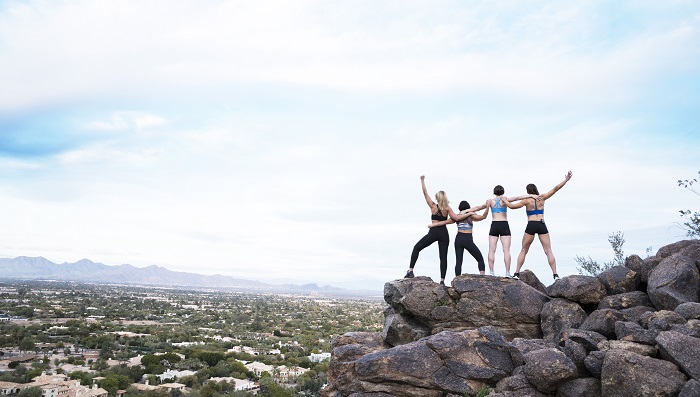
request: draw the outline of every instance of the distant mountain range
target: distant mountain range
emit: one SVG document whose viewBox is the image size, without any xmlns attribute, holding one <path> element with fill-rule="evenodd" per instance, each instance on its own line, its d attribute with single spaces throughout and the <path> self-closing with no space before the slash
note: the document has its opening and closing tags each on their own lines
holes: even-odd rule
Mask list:
<svg viewBox="0 0 700 397">
<path fill-rule="evenodd" d="M 201 288 L 254 292 L 287 293 L 291 294 L 365 297 L 378 295 L 378 291 L 360 290 L 350 290 L 326 285 L 322 287 L 312 283 L 300 285 L 290 284 L 277 285 L 219 275 L 204 275 L 193 273 L 172 271 L 160 266 L 154 265 L 142 268 L 135 267 L 128 264 L 113 266 L 93 262 L 87 259 L 83 259 L 77 262 L 57 264 L 43 257 L 29 257 L 22 256 L 14 258 L 0 258 L 0 279 L 23 280 L 48 280 L 108 284 L 144 285 L 157 286 Z"/>
</svg>

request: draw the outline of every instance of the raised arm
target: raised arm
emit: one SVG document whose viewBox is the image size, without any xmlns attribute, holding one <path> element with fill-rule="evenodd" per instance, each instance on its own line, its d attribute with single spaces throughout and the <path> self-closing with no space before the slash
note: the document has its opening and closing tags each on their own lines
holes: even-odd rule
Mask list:
<svg viewBox="0 0 700 397">
<path fill-rule="evenodd" d="M 569 181 L 572 176 L 572 172 L 570 171 L 565 175 L 565 179 L 554 187 L 553 189 L 546 193 L 542 195 L 541 194 L 541 198 L 545 200 L 549 198 L 559 190 Z"/>
<path fill-rule="evenodd" d="M 532 198 L 536 199 L 539 197 L 536 195 L 530 194 L 526 194 L 524 195 L 517 196 L 515 197 L 507 198 L 508 201 L 517 201 L 522 200 L 528 198 Z"/>
<path fill-rule="evenodd" d="M 428 205 L 432 208 L 435 204 L 428 193 L 426 186 L 424 181 L 425 177 L 423 174 L 420 178 L 422 187 L 422 190 L 425 198 Z"/>
</svg>

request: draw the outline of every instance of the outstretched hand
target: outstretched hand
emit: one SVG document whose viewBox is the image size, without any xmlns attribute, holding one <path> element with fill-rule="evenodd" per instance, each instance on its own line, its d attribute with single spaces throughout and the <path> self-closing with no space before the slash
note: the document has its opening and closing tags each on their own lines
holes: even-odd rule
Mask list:
<svg viewBox="0 0 700 397">
<path fill-rule="evenodd" d="M 424 175 L 421 175 L 420 178 L 421 181 L 424 181 L 425 177 Z"/>
<path fill-rule="evenodd" d="M 568 180 L 572 177 L 572 171 L 567 171 L 569 172 L 565 175 L 565 179 Z"/>
</svg>

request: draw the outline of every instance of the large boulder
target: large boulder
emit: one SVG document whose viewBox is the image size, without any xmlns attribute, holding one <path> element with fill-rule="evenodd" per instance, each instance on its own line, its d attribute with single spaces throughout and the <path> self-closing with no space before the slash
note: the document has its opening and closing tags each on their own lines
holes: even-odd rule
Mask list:
<svg viewBox="0 0 700 397">
<path fill-rule="evenodd" d="M 601 387 L 599 379 L 593 378 L 579 378 L 567 382 L 561 385 L 557 391 L 556 397 L 601 397 Z"/>
<path fill-rule="evenodd" d="M 513 363 L 516 367 L 524 365 L 525 363 L 524 355 L 532 351 L 550 348 L 556 348 L 556 344 L 546 342 L 542 339 L 533 339 L 515 338 L 509 343 L 511 356 Z"/>
<path fill-rule="evenodd" d="M 384 393 L 394 396 L 416 397 L 421 396 L 440 397 L 450 393 L 461 395 L 465 394 L 474 395 L 487 384 L 495 385 L 498 381 L 511 375 L 514 368 L 511 358 L 508 342 L 492 327 L 484 327 L 479 329 L 457 332 L 445 331 L 414 342 L 389 348 L 370 337 L 357 338 L 347 334 L 334 341 L 331 363 L 329 365 L 329 387 L 324 392 L 324 396 L 348 396 L 354 393 Z M 352 354 L 339 350 L 346 346 L 360 345 L 364 339 L 372 346 L 365 347 L 355 346 Z"/>
<path fill-rule="evenodd" d="M 591 351 L 585 359 L 584 363 L 587 369 L 591 375 L 598 379 L 601 378 L 603 362 L 607 352 L 605 351 Z"/>
<path fill-rule="evenodd" d="M 449 313 L 442 313 L 449 310 L 454 315 L 454 304 L 446 288 L 432 281 L 429 277 L 421 276 L 415 278 L 394 280 L 384 284 L 384 300 L 393 308 L 396 313 L 409 316 L 432 329 L 434 324 L 439 322 L 436 318 L 441 318 Z"/>
<path fill-rule="evenodd" d="M 593 331 L 589 331 L 577 329 L 567 329 L 562 332 L 562 336 L 559 342 L 559 346 L 564 344 L 565 340 L 570 339 L 576 342 L 581 344 L 587 351 L 591 351 L 598 350 L 598 344 L 603 341 L 608 339 L 600 333 Z"/>
<path fill-rule="evenodd" d="M 626 318 L 620 311 L 612 309 L 599 309 L 592 312 L 578 328 L 585 331 L 593 331 L 603 335 L 607 338 L 615 338 L 615 323 L 618 321 L 625 321 Z"/>
<path fill-rule="evenodd" d="M 696 380 L 692 379 L 685 384 L 680 393 L 677 397 L 696 397 L 700 396 L 700 382 Z"/>
<path fill-rule="evenodd" d="M 500 278 L 476 275 L 463 275 L 454 278 L 452 284 L 455 292 L 459 295 L 459 300 L 455 303 L 456 311 L 451 327 L 461 327 L 465 329 L 473 329 L 485 326 L 493 326 L 505 337 L 510 340 L 516 337 L 529 338 L 541 338 L 540 315 L 543 306 L 550 298 L 530 286 L 516 279 Z"/>
<path fill-rule="evenodd" d="M 583 304 L 598 304 L 603 297 L 607 295 L 604 285 L 597 277 L 580 275 L 573 275 L 562 278 L 547 288 L 547 292 L 550 297 L 556 297 L 565 298 Z"/>
<path fill-rule="evenodd" d="M 606 308 L 619 310 L 642 306 L 646 306 L 648 307 L 653 305 L 647 294 L 641 291 L 633 291 L 629 292 L 612 295 L 609 295 L 603 298 L 598 305 L 598 309 L 606 309 Z"/>
<path fill-rule="evenodd" d="M 578 303 L 562 298 L 556 298 L 546 303 L 543 307 L 541 315 L 541 326 L 543 334 L 543 339 L 548 342 L 557 343 L 561 338 L 561 333 L 564 329 L 571 328 L 578 328 L 585 321 L 587 316 L 584 310 Z"/>
<path fill-rule="evenodd" d="M 609 397 L 669 397 L 678 395 L 687 380 L 686 376 L 679 370 L 675 364 L 666 361 L 639 355 L 623 350 L 609 350 L 605 356 L 601 373 L 601 387 L 602 395 Z"/>
<path fill-rule="evenodd" d="M 688 336 L 679 332 L 671 331 L 665 331 L 660 333 L 656 339 L 662 357 L 667 360 L 679 366 L 686 375 L 700 381 L 700 339 Z"/>
<path fill-rule="evenodd" d="M 674 310 L 679 304 L 687 302 L 698 302 L 698 292 L 700 289 L 700 273 L 693 259 L 686 256 L 678 255 L 673 255 L 664 259 L 659 265 L 654 268 L 649 276 L 647 291 L 650 299 L 657 309 Z"/>
<path fill-rule="evenodd" d="M 382 336 L 385 342 L 392 346 L 396 346 L 416 341 L 426 336 L 430 335 L 430 329 L 408 313 L 404 315 L 398 313 L 389 305 L 385 310 L 384 314 L 385 318 L 385 324 Z"/>
<path fill-rule="evenodd" d="M 628 341 L 652 345 L 656 345 L 656 336 L 658 335 L 658 331 L 648 330 L 639 325 L 637 322 L 625 321 L 619 321 L 615 323 L 615 334 L 617 339 L 621 341 Z"/>
<path fill-rule="evenodd" d="M 562 352 L 556 349 L 541 349 L 524 354 L 525 363 L 524 373 L 530 384 L 543 393 L 551 393 L 557 390 L 560 385 L 577 377 L 577 369 L 574 363 Z"/>
<path fill-rule="evenodd" d="M 659 264 L 664 258 L 657 256 L 653 256 L 643 259 L 641 267 L 639 270 L 635 270 L 638 275 L 640 284 L 645 286 L 648 282 L 648 278 L 651 273 Z"/>
<path fill-rule="evenodd" d="M 604 271 L 597 276 L 604 286 L 608 295 L 612 295 L 635 291 L 637 282 L 636 272 L 624 266 L 615 266 Z"/>
<path fill-rule="evenodd" d="M 641 316 L 639 323 L 648 330 L 656 331 L 658 332 L 671 330 L 676 326 L 686 324 L 686 320 L 679 314 L 673 311 L 666 310 L 662 310 L 657 312 L 648 312 Z"/>
<path fill-rule="evenodd" d="M 683 240 L 667 245 L 659 249 L 656 254 L 657 257 L 665 258 L 678 253 L 694 246 L 700 246 L 700 240 Z"/>
<path fill-rule="evenodd" d="M 544 294 L 546 294 L 546 287 L 539 279 L 535 274 L 535 273 L 529 270 L 522 270 L 519 274 L 518 279 L 534 288 Z"/>
<path fill-rule="evenodd" d="M 516 371 L 519 373 L 514 373 L 513 375 L 498 382 L 494 390 L 496 394 L 490 394 L 489 397 L 545 397 L 545 395 L 541 393 L 531 385 L 522 371 Z"/>
<path fill-rule="evenodd" d="M 623 350 L 634 353 L 644 356 L 652 357 L 656 357 L 658 354 L 658 350 L 655 345 L 651 345 L 633 342 L 629 341 L 611 340 L 607 340 L 599 343 L 598 347 L 600 351 Z"/>
<path fill-rule="evenodd" d="M 676 307 L 674 311 L 679 314 L 687 320 L 696 319 L 700 319 L 700 303 L 694 302 L 687 302 L 681 304 Z"/>
<path fill-rule="evenodd" d="M 585 365 L 585 360 L 588 353 L 586 349 L 580 344 L 570 339 L 564 341 L 564 345 L 559 348 L 575 365 L 577 369 L 577 377 L 582 378 L 590 376 L 590 374 Z"/>
</svg>

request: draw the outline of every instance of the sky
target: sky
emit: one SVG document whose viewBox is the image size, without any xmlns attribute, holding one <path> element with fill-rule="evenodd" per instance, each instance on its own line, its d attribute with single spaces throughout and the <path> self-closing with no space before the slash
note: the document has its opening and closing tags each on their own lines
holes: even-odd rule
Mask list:
<svg viewBox="0 0 700 397">
<path fill-rule="evenodd" d="M 676 182 L 697 177 L 700 166 L 700 3 L 694 0 L 650 1 L 363 1 L 85 0 L 2 0 L 0 8 L 0 257 L 41 256 L 59 264 L 86 259 L 109 265 L 162 266 L 170 270 L 223 275 L 266 282 L 308 282 L 350 288 L 381 289 L 384 283 L 404 276 L 413 246 L 427 231 L 431 213 L 423 197 L 419 177 L 424 174 L 430 195 L 444 189 L 455 209 L 462 199 L 478 205 L 491 198 L 494 185 L 504 185 L 507 196 L 524 194 L 528 182 L 547 192 L 571 170 L 572 180 L 546 203 L 546 217 L 560 276 L 577 274 L 576 255 L 606 263 L 614 257 L 607 237 L 617 230 L 625 234 L 624 254 L 646 256 L 665 245 L 685 238 L 678 210 L 699 210 L 700 198 Z M 439 281 L 438 250 L 436 244 L 422 251 L 414 272 Z M 549 285 L 552 277 L 540 244 L 535 241 L 524 264 Z M 517 256 L 526 222 L 524 210 L 509 210 L 513 259 Z M 474 240 L 485 257 L 490 219 L 475 224 Z M 454 250 L 450 246 L 447 282 L 454 277 Z M 464 272 L 477 273 L 476 262 L 466 254 Z M 505 274 L 500 246 L 496 258 L 496 274 Z"/>
</svg>

